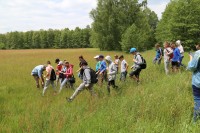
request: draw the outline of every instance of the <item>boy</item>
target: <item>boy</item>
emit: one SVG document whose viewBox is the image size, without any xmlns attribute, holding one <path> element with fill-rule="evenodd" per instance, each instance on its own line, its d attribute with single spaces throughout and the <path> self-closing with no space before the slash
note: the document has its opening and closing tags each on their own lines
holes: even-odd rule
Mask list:
<svg viewBox="0 0 200 133">
<path fill-rule="evenodd" d="M 135 79 L 137 82 L 138 84 L 139 82 L 139 77 L 141 70 L 140 64 L 143 62 L 142 59 L 141 54 L 140 56 L 139 52 L 137 52 L 136 48 L 132 48 L 131 47 L 130 52 L 134 57 L 134 60 L 133 58 L 134 65 L 130 68 L 133 69 L 131 73 L 129 75 L 130 77 Z"/>
<path fill-rule="evenodd" d="M 159 44 L 157 44 L 155 45 L 156 51 L 156 56 L 153 61 L 154 64 L 158 63 L 156 64 L 160 65 L 162 59 L 162 55 L 163 53 L 162 49 Z"/>
<path fill-rule="evenodd" d="M 119 59 L 121 63 L 121 72 L 120 81 L 125 81 L 127 73 L 128 67 L 129 66 L 125 59 L 124 60 L 124 56 L 122 54 L 119 58 Z"/>
<path fill-rule="evenodd" d="M 99 56 L 99 61 L 101 62 L 100 65 L 99 69 L 96 74 L 98 74 L 98 84 L 101 88 L 103 84 L 104 75 L 105 77 L 106 74 L 106 66 L 107 68 L 106 63 L 104 60 L 104 56 L 102 55 Z"/>
</svg>

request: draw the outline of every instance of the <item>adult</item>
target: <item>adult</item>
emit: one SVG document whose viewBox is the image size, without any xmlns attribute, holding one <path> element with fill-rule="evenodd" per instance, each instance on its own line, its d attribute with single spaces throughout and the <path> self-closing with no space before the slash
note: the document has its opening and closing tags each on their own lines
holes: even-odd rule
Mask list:
<svg viewBox="0 0 200 133">
<path fill-rule="evenodd" d="M 180 61 L 181 55 L 179 50 L 176 44 L 174 43 L 172 43 L 171 46 L 173 50 L 173 56 L 171 64 L 172 66 L 172 72 L 178 72 L 179 70 L 180 65 Z"/>
<path fill-rule="evenodd" d="M 71 97 L 70 98 L 66 98 L 68 102 L 69 102 L 73 101 L 76 96 L 83 90 L 86 88 L 88 88 L 89 92 L 90 90 L 91 95 L 94 95 L 95 94 L 93 88 L 93 83 L 91 83 L 90 66 L 89 68 L 87 62 L 83 62 L 81 63 L 81 67 L 83 70 L 83 81 L 75 91 Z"/>
<path fill-rule="evenodd" d="M 132 67 L 131 66 L 132 71 L 129 75 L 130 77 L 135 79 L 137 82 L 138 84 L 139 82 L 139 78 L 141 70 L 142 70 L 140 64 L 143 62 L 142 57 L 139 52 L 138 53 L 136 48 L 132 48 L 131 47 L 130 52 L 134 57 L 133 59 L 133 63 L 134 63 Z"/>
<path fill-rule="evenodd" d="M 190 55 L 190 60 L 188 64 L 188 70 L 192 71 L 193 72 L 192 79 L 192 87 L 193 91 L 194 105 L 194 121 L 197 121 L 198 118 L 200 118 L 200 44 L 197 44 L 196 47 L 197 51 L 193 54 L 195 55 Z"/>
<path fill-rule="evenodd" d="M 169 73 L 169 69 L 171 60 L 173 56 L 173 49 L 171 48 L 169 43 L 168 42 L 164 42 L 163 47 L 164 45 L 164 62 L 165 72 L 167 76 Z"/>
<path fill-rule="evenodd" d="M 112 61 L 110 56 L 106 56 L 105 59 L 108 65 L 108 69 L 107 73 L 108 77 L 108 82 L 107 89 L 109 94 L 110 92 L 110 86 L 114 87 L 112 88 L 117 88 L 119 87 L 115 85 L 116 76 L 117 72 L 117 68 L 115 63 L 113 62 Z"/>
<path fill-rule="evenodd" d="M 39 88 L 40 88 L 40 83 L 38 82 L 41 82 L 41 86 L 44 87 L 43 70 L 44 72 L 46 68 L 46 65 L 39 65 L 37 66 L 32 70 L 31 74 L 34 78 L 36 82 L 36 87 Z"/>
<path fill-rule="evenodd" d="M 104 59 L 104 56 L 102 55 L 99 56 L 99 61 L 101 62 L 100 65 L 100 67 L 96 74 L 98 74 L 98 84 L 101 88 L 102 87 L 104 78 L 105 78 L 106 72 L 106 67 L 107 69 L 106 63 Z"/>
<path fill-rule="evenodd" d="M 155 46 L 156 50 L 156 55 L 153 61 L 154 64 L 158 63 L 156 64 L 160 65 L 162 58 L 162 51 L 163 53 L 161 46 L 160 48 L 160 44 L 156 44 Z"/>
<path fill-rule="evenodd" d="M 65 75 L 60 87 L 59 93 L 60 93 L 62 89 L 66 84 L 66 83 L 70 81 L 69 80 L 73 75 L 73 65 L 70 65 L 68 61 L 66 61 L 65 64 L 65 68 L 66 68 L 64 73 L 63 74 Z"/>
<path fill-rule="evenodd" d="M 184 49 L 182 45 L 180 40 L 178 40 L 177 39 L 176 44 L 179 50 L 181 55 L 180 60 L 180 66 L 184 66 L 182 63 L 182 61 L 184 57 Z"/>
<path fill-rule="evenodd" d="M 54 80 L 51 79 L 51 75 L 53 70 L 54 72 L 53 68 L 54 69 L 51 65 L 51 62 L 49 61 L 47 61 L 46 74 L 44 77 L 46 77 L 45 85 L 43 91 L 42 95 L 44 96 L 46 90 L 50 84 L 51 84 L 54 90 L 54 94 L 56 94 L 56 88 L 54 84 Z"/>
</svg>

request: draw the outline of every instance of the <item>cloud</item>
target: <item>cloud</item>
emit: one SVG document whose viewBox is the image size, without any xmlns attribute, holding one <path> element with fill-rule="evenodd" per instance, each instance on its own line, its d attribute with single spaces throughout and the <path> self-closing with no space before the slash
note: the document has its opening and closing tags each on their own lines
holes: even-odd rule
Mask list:
<svg viewBox="0 0 200 133">
<path fill-rule="evenodd" d="M 89 12 L 94 8 L 96 7 L 96 0 L 41 0 L 8 0 L 4 1 L 0 0 L 0 19 L 1 17 L 0 26 L 0 33 L 4 33 L 12 31 L 26 31 L 31 30 L 48 29 L 50 28 L 55 29 L 59 29 L 68 28 L 73 29 L 78 26 L 82 28 L 86 27 L 86 26 L 91 24 L 92 20 L 89 16 Z"/>
<path fill-rule="evenodd" d="M 78 27 L 83 28 L 92 23 L 92 19 L 89 17 L 89 13 L 92 9 L 96 7 L 97 3 L 97 0 L 4 0 L 6 1 L 0 0 L 0 33 L 4 33 L 12 31 L 26 31 L 30 30 L 49 29 L 49 28 L 56 29 L 61 29 L 68 28 L 73 29 L 78 26 Z M 163 11 L 164 11 L 165 7 L 169 0 L 164 0 L 162 1 L 156 0 L 153 2 L 149 2 L 149 7 L 158 14 L 158 16 L 160 19 Z"/>
<path fill-rule="evenodd" d="M 169 0 L 166 0 L 162 1 L 156 3 L 154 0 L 154 3 L 149 2 L 149 3 L 148 7 L 152 10 L 157 14 L 159 19 L 161 19 L 162 15 L 162 14 L 164 11 L 166 7 L 169 2 Z"/>
</svg>

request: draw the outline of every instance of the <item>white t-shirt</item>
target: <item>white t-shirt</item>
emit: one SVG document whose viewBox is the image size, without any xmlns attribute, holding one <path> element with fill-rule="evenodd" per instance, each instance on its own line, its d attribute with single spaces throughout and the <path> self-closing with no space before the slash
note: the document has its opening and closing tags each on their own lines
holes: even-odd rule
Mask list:
<svg viewBox="0 0 200 133">
<path fill-rule="evenodd" d="M 114 62 L 117 68 L 118 66 L 119 68 L 119 59 L 115 59 L 115 62 Z"/>
<path fill-rule="evenodd" d="M 165 48 L 164 51 L 164 60 L 165 62 L 169 61 L 169 57 L 170 59 L 169 54 L 173 53 L 173 52 L 172 48 L 168 47 L 169 48 Z"/>
<path fill-rule="evenodd" d="M 178 48 L 180 52 L 180 53 L 183 57 L 184 51 L 183 46 L 181 45 L 179 45 Z"/>
<path fill-rule="evenodd" d="M 126 70 L 127 63 L 124 59 L 121 63 L 121 72 L 125 72 Z"/>
</svg>

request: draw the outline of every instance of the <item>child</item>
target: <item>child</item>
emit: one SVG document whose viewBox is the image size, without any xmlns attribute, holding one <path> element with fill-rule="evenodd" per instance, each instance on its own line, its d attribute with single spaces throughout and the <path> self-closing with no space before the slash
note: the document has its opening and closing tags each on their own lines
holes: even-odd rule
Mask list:
<svg viewBox="0 0 200 133">
<path fill-rule="evenodd" d="M 159 44 L 157 44 L 155 45 L 156 51 L 156 56 L 153 61 L 154 64 L 158 63 L 156 64 L 160 65 L 162 58 L 163 53 L 162 49 Z"/>
<path fill-rule="evenodd" d="M 129 66 L 125 59 L 124 60 L 124 56 L 122 54 L 119 58 L 119 59 L 121 63 L 121 72 L 120 81 L 125 81 L 127 73 L 128 67 Z"/>
<path fill-rule="evenodd" d="M 113 63 L 110 56 L 106 56 L 105 59 L 108 65 L 107 70 L 109 71 L 107 72 L 108 78 L 108 84 L 107 89 L 109 94 L 110 92 L 110 86 L 112 85 L 113 88 L 117 88 L 119 87 L 115 85 L 116 76 L 117 72 L 117 69 L 115 63 Z"/>
<path fill-rule="evenodd" d="M 133 69 L 131 73 L 129 75 L 130 77 L 135 79 L 137 82 L 138 83 L 139 83 L 139 79 L 140 73 L 142 69 L 141 69 L 140 65 L 143 61 L 142 60 L 141 54 L 140 56 L 139 52 L 137 52 L 136 48 L 131 48 L 130 51 L 131 54 L 134 55 L 134 60 L 133 58 L 134 65 L 130 68 Z"/>
</svg>

